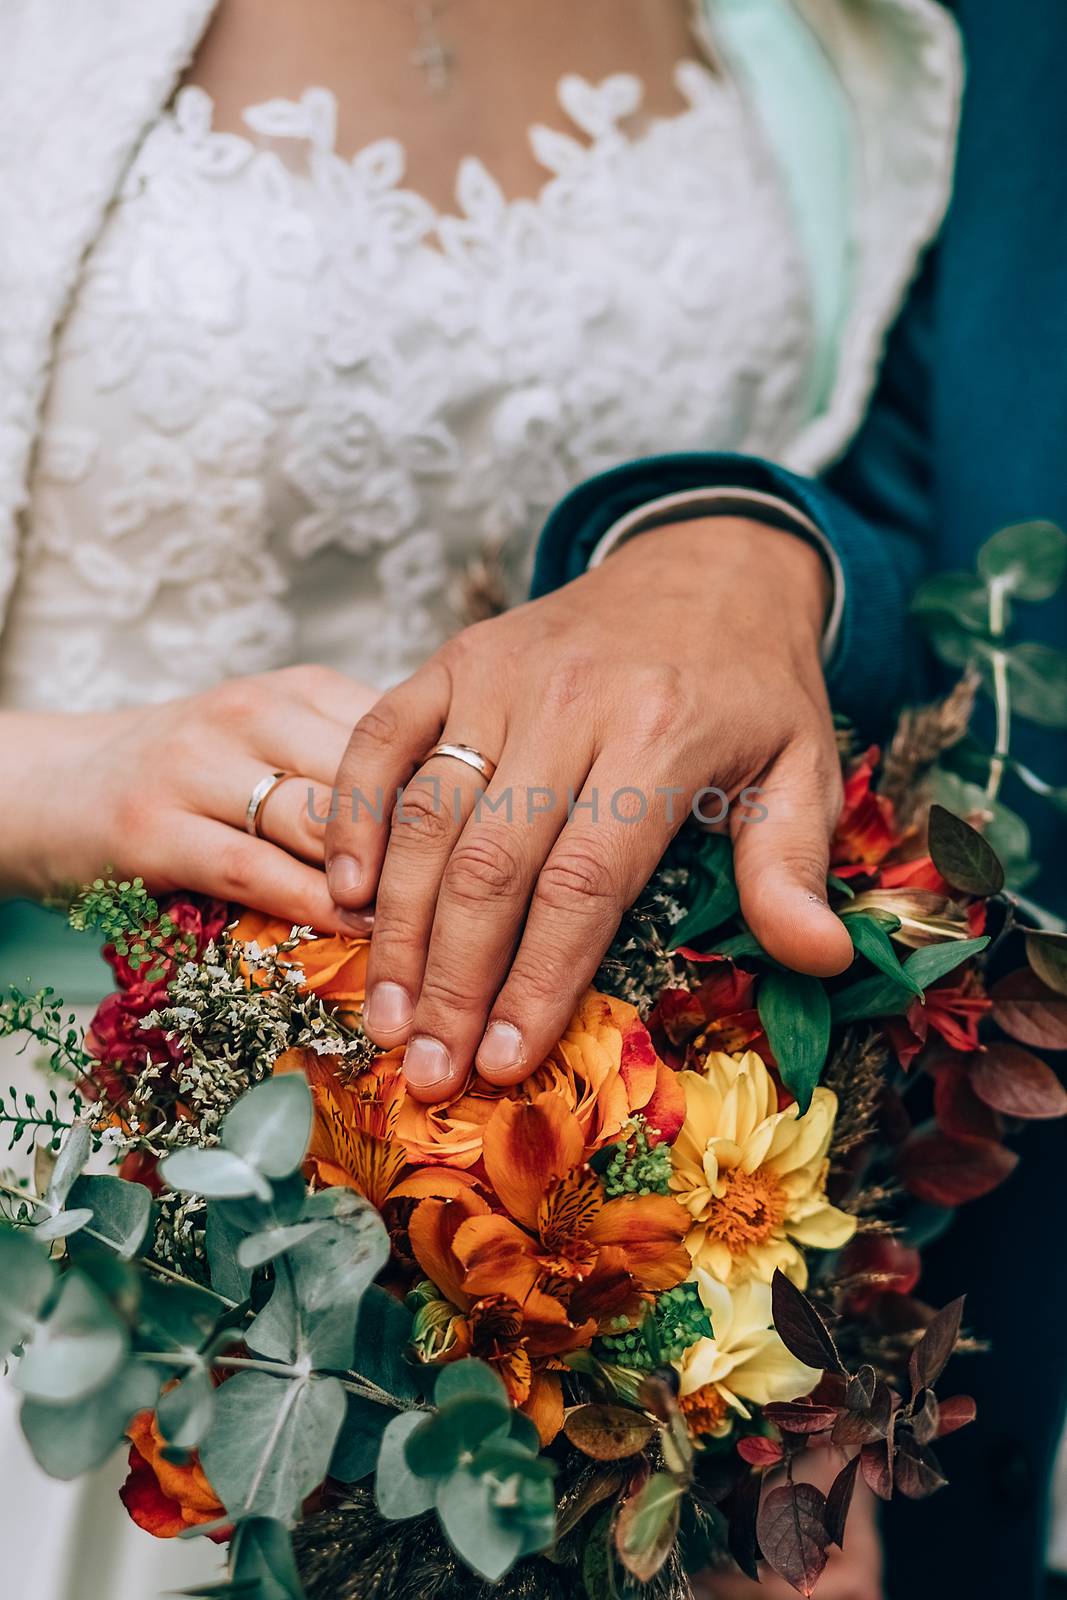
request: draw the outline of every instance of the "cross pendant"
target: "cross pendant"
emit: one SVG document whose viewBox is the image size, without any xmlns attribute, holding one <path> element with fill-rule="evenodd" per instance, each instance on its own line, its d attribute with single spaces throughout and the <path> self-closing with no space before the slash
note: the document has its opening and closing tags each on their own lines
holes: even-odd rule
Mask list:
<svg viewBox="0 0 1067 1600">
<path fill-rule="evenodd" d="M 429 39 L 412 53 L 411 59 L 413 64 L 424 72 L 428 86 L 432 93 L 440 96 L 447 94 L 451 86 L 454 54 L 442 41 Z"/>
</svg>

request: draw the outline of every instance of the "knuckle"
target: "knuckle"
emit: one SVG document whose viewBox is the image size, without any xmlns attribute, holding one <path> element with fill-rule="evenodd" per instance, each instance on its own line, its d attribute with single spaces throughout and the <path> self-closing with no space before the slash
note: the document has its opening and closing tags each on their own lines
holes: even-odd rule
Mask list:
<svg viewBox="0 0 1067 1600">
<path fill-rule="evenodd" d="M 593 658 L 583 653 L 569 651 L 549 669 L 544 686 L 543 697 L 546 710 L 549 715 L 558 715 L 570 709 L 587 695 L 592 675 L 596 664 Z"/>
<path fill-rule="evenodd" d="M 663 664 L 643 671 L 634 686 L 630 711 L 636 736 L 644 742 L 657 742 L 667 736 L 686 719 L 689 699 L 682 670 L 671 664 Z"/>
<path fill-rule="evenodd" d="M 265 695 L 264 686 L 259 678 L 247 677 L 228 681 L 206 692 L 205 698 L 209 709 L 217 719 L 228 725 L 241 722 L 255 715 L 263 704 Z"/>
<path fill-rule="evenodd" d="M 346 683 L 343 675 L 330 668 L 318 663 L 300 663 L 284 669 L 278 675 L 294 693 L 309 700 L 317 701 L 328 696 Z"/>
<path fill-rule="evenodd" d="M 559 1012 L 561 997 L 566 996 L 573 979 L 573 968 L 566 967 L 546 953 L 520 951 L 516 957 L 505 989 L 500 995 L 497 1009 L 502 1015 L 519 1020 L 527 1016 L 537 1019 L 539 1027 L 547 1017 Z M 574 1005 L 568 1004 L 565 1009 L 569 1015 Z"/>
<path fill-rule="evenodd" d="M 600 913 L 615 900 L 611 885 L 611 862 L 605 850 L 589 837 L 557 848 L 542 869 L 534 895 L 535 904 L 547 910 L 588 915 L 593 912 Z"/>
<path fill-rule="evenodd" d="M 427 970 L 420 993 L 415 1026 L 417 1031 L 424 1029 L 438 1033 L 449 1031 L 449 1020 L 458 1014 L 467 1015 L 486 1011 L 487 1002 L 474 991 L 469 975 L 436 967 Z M 432 1019 L 435 1025 L 439 1018 L 440 1026 L 428 1027 Z"/>
<path fill-rule="evenodd" d="M 394 808 L 390 821 L 391 840 L 403 847 L 425 848 L 438 845 L 452 834 L 454 824 L 438 786 L 431 784 L 413 783 L 403 791 L 399 804 Z"/>
<path fill-rule="evenodd" d="M 363 714 L 354 727 L 351 748 L 361 746 L 375 754 L 389 750 L 398 742 L 400 730 L 398 717 L 394 706 L 387 696 Z"/>
<path fill-rule="evenodd" d="M 485 832 L 477 832 L 460 840 L 452 854 L 445 874 L 444 885 L 447 895 L 461 904 L 483 904 L 486 899 L 512 895 L 519 889 L 523 876 L 523 865 L 514 846 L 501 831 L 494 835 Z"/>
<path fill-rule="evenodd" d="M 253 892 L 255 875 L 250 863 L 248 849 L 241 843 L 221 847 L 215 858 L 215 871 L 217 878 L 217 893 L 224 899 L 245 903 Z"/>
</svg>

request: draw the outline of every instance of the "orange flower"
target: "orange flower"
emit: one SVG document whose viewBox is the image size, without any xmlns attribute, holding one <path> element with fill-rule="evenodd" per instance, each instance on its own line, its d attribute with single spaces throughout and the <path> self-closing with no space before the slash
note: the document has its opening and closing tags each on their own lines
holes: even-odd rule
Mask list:
<svg viewBox="0 0 1067 1600">
<path fill-rule="evenodd" d="M 831 871 L 842 879 L 873 872 L 899 842 L 893 808 L 889 800 L 875 792 L 871 785 L 874 766 L 879 757 L 878 747 L 872 746 L 854 767 L 845 782 L 844 805 L 833 837 L 831 849 Z"/>
<path fill-rule="evenodd" d="M 651 1195 L 605 1199 L 598 1177 L 585 1166 L 586 1137 L 578 1117 L 558 1090 L 544 1089 L 529 1100 L 501 1099 L 486 1123 L 483 1140 L 484 1167 L 491 1189 L 507 1214 L 496 1212 L 473 1190 L 421 1201 L 408 1224 L 411 1249 L 427 1277 L 468 1317 L 468 1335 L 449 1351 L 450 1360 L 469 1349 L 495 1362 L 515 1401 L 533 1417 L 546 1444 L 562 1424 L 562 1391 L 555 1363 L 563 1352 L 587 1346 L 598 1332 L 618 1329 L 618 1318 L 634 1321 L 648 1293 L 673 1287 L 687 1276 L 691 1265 L 684 1241 L 688 1218 L 671 1196 Z"/>
<path fill-rule="evenodd" d="M 346 1009 L 358 1009 L 364 1000 L 369 940 L 339 935 L 317 935 L 314 939 L 304 942 L 284 960 L 302 969 L 304 977 L 301 987 L 316 994 L 321 1000 Z M 232 939 L 245 944 L 255 943 L 262 951 L 289 939 L 292 924 L 257 911 L 244 911 L 232 932 Z"/>
<path fill-rule="evenodd" d="M 129 1461 L 130 1472 L 120 1491 L 120 1496 L 132 1520 L 147 1532 L 159 1538 L 174 1538 L 189 1528 L 221 1520 L 226 1513 L 206 1477 L 195 1452 L 187 1464 L 179 1466 L 165 1459 L 162 1453 L 165 1444 L 154 1411 L 144 1411 L 134 1417 L 126 1431 L 132 1442 Z M 218 1543 L 230 1537 L 228 1528 L 209 1535 Z"/>
<path fill-rule="evenodd" d="M 656 1134 L 650 1142 L 674 1139 L 684 1120 L 684 1097 L 675 1074 L 658 1058 L 649 1033 L 632 1005 L 589 989 L 567 1029 L 541 1066 L 522 1084 L 502 1093 L 516 1103 L 526 1103 L 550 1091 L 576 1117 L 585 1157 L 619 1136 L 629 1119 L 639 1111 Z M 503 1094 L 477 1081 L 444 1105 L 426 1105 L 407 1098 L 401 1108 L 395 1131 L 414 1162 L 438 1162 L 460 1168 L 473 1168 L 482 1155 L 486 1126 L 500 1103 Z"/>
<path fill-rule="evenodd" d="M 305 1176 L 323 1186 L 350 1187 L 364 1196 L 380 1213 L 390 1199 L 443 1193 L 439 1180 L 423 1181 L 418 1172 L 403 1178 L 409 1167 L 406 1150 L 395 1137 L 396 1122 L 406 1093 L 402 1070 L 402 1049 L 378 1057 L 372 1070 L 345 1078 L 343 1061 L 308 1050 L 289 1049 L 275 1061 L 274 1073 L 302 1072 L 310 1085 L 314 1107 L 311 1140 L 304 1166 Z M 457 1172 L 454 1187 L 468 1187 L 473 1180 Z"/>
</svg>

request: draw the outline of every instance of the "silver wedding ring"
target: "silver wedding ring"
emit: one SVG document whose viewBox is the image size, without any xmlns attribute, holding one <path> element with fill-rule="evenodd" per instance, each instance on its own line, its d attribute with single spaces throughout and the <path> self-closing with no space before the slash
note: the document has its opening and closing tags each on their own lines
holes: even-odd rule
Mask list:
<svg viewBox="0 0 1067 1600">
<path fill-rule="evenodd" d="M 443 756 L 460 761 L 480 774 L 488 784 L 496 770 L 496 763 L 474 748 L 464 744 L 445 742 L 441 742 L 433 748 L 425 759 L 428 761 L 434 757 Z"/>
<path fill-rule="evenodd" d="M 262 810 L 269 796 L 287 779 L 296 775 L 288 771 L 275 771 L 262 778 L 253 789 L 247 803 L 245 815 L 245 829 L 250 835 L 262 838 L 259 823 Z"/>
</svg>

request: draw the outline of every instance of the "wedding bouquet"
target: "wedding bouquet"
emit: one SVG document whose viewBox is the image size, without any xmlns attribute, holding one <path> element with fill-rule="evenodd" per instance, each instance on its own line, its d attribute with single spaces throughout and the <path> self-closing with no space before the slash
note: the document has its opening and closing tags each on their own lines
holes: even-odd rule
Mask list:
<svg viewBox="0 0 1067 1600">
<path fill-rule="evenodd" d="M 1062 1116 L 1067 1094 L 1035 1048 L 1067 1049 L 1067 936 L 1026 929 L 990 839 L 1001 817 L 992 797 L 936 763 L 965 743 L 976 683 L 968 677 L 944 703 L 907 714 L 885 755 L 841 741 L 847 800 L 834 843 L 829 895 L 854 940 L 854 966 L 828 982 L 781 969 L 743 926 L 727 839 L 684 829 L 625 922 L 563 1037 L 525 1084 L 498 1091 L 476 1080 L 447 1104 L 427 1107 L 406 1095 L 401 1052 L 376 1050 L 359 1026 L 368 945 L 189 896 L 155 902 L 139 883 L 97 882 L 76 899 L 71 920 L 102 935 L 117 984 L 82 1039 L 50 992 L 8 1001 L 4 1027 L 36 1034 L 74 1085 L 73 1109 L 11 1097 L 1 1108 L 15 1140 L 40 1136 L 34 1193 L 11 1181 L 0 1236 L 0 1357 L 15 1352 L 22 1428 L 41 1467 L 61 1479 L 90 1471 L 125 1441 L 130 1469 L 121 1496 L 133 1521 L 159 1537 L 203 1535 L 229 1546 L 229 1579 L 195 1592 L 265 1600 L 450 1600 L 469 1595 L 685 1600 L 693 1573 L 733 1563 L 754 1577 L 761 1561 L 811 1595 L 861 1479 L 881 1498 L 928 1496 L 944 1484 L 935 1441 L 972 1420 L 973 1401 L 934 1389 L 953 1352 L 976 1350 L 982 1329 L 963 1331 L 963 1301 L 935 1311 L 915 1296 L 922 1248 L 950 1224 L 953 1208 L 995 1189 L 1020 1158 L 1010 1141 L 1028 1119 Z M 796 1473 L 805 1450 L 831 1451 L 838 1470 L 826 1495 Z M 938 792 L 963 800 L 969 820 L 931 799 Z M 118 1170 L 95 1171 L 94 1149 L 112 1154 Z"/>
</svg>

